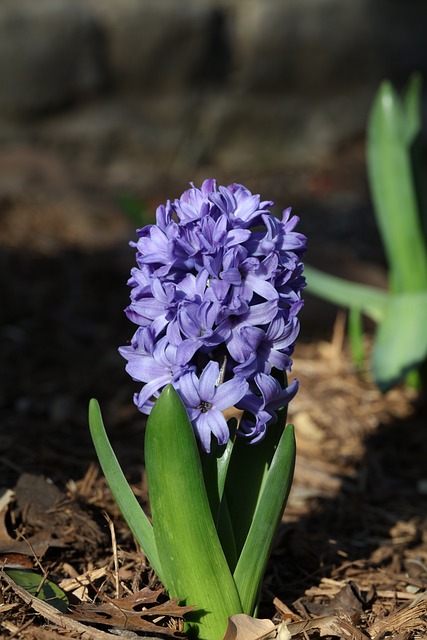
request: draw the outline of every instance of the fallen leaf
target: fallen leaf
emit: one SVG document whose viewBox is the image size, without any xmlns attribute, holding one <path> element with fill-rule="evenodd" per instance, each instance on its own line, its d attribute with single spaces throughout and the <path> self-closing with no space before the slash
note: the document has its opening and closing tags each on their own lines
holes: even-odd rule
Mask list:
<svg viewBox="0 0 427 640">
<path fill-rule="evenodd" d="M 114 599 L 106 598 L 102 603 L 82 603 L 73 608 L 73 613 L 67 616 L 81 622 L 105 625 L 109 627 L 131 631 L 142 631 L 175 637 L 179 631 L 166 625 L 170 618 L 182 619 L 188 613 L 194 610 L 194 606 L 180 606 L 177 599 L 172 599 L 160 604 L 155 604 L 162 590 L 153 591 L 147 587 L 134 594 L 121 598 Z"/>
<path fill-rule="evenodd" d="M 367 636 L 354 626 L 346 615 L 341 612 L 340 614 L 323 616 L 318 618 L 299 622 L 291 623 L 286 627 L 292 637 L 301 633 L 310 631 L 316 629 L 321 637 L 330 635 L 337 636 L 342 640 L 366 640 Z"/>
<path fill-rule="evenodd" d="M 324 616 L 336 614 L 342 611 L 350 618 L 353 623 L 358 621 L 363 611 L 364 599 L 356 583 L 349 581 L 346 585 L 339 590 L 327 603 L 314 603 L 309 602 L 305 605 L 309 612 L 318 616 Z"/>
<path fill-rule="evenodd" d="M 34 565 L 32 560 L 26 555 L 21 553 L 14 553 L 10 552 L 8 553 L 0 553 L 0 566 L 3 568 L 30 569 L 32 569 Z"/>
<path fill-rule="evenodd" d="M 43 531 L 35 534 L 26 540 L 18 540 L 11 537 L 6 524 L 6 518 L 9 510 L 9 506 L 14 497 L 14 493 L 9 489 L 2 498 L 0 512 L 0 554 L 5 565 L 9 564 L 12 557 L 17 555 L 42 557 L 49 547 L 50 541 L 50 537 L 49 533 Z"/>
<path fill-rule="evenodd" d="M 24 569 L 5 569 L 4 572 L 18 585 L 25 589 L 29 594 L 34 596 L 39 599 L 47 602 L 59 611 L 65 613 L 68 608 L 68 599 L 65 593 L 54 583 L 43 576 L 36 572 Z"/>
<path fill-rule="evenodd" d="M 0 497 L 0 510 L 2 510 L 6 507 L 13 501 L 14 497 L 14 492 L 10 489 L 4 489 L 6 490 L 2 490 L 2 493 Z"/>
<path fill-rule="evenodd" d="M 289 630 L 288 625 L 284 622 L 283 622 L 278 625 L 277 634 L 277 640 L 290 640 L 292 636 Z"/>
<path fill-rule="evenodd" d="M 265 640 L 276 637 L 277 633 L 277 628 L 271 620 L 267 619 L 257 619 L 245 614 L 237 614 L 230 617 L 228 621 L 228 625 L 223 640 Z M 282 638 L 282 640 L 286 640 L 286 638 Z"/>
</svg>

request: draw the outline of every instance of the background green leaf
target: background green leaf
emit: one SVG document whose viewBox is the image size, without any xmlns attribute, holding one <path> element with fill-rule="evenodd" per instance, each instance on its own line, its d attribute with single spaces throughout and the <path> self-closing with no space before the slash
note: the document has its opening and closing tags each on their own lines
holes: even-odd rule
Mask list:
<svg viewBox="0 0 427 640">
<path fill-rule="evenodd" d="M 387 292 L 368 285 L 359 284 L 334 276 L 325 273 L 313 267 L 306 265 L 304 271 L 307 281 L 307 292 L 321 297 L 335 304 L 351 308 L 355 307 L 359 309 L 369 317 L 376 322 L 381 322 L 384 316 L 388 296 Z"/>
<path fill-rule="evenodd" d="M 359 310 L 378 323 L 372 358 L 372 371 L 377 384 L 383 390 L 390 389 L 416 367 L 420 367 L 427 359 L 427 333 L 425 329 L 427 285 L 427 211 L 420 145 L 421 123 L 421 77 L 414 73 L 402 101 L 389 82 L 383 82 L 374 100 L 368 123 L 367 158 L 369 180 L 376 218 L 387 257 L 389 269 L 389 293 L 330 276 L 310 267 L 305 268 L 309 292 L 333 302 L 350 308 L 350 320 L 356 319 Z M 360 343 L 359 328 L 351 322 L 354 329 L 352 344 Z"/>
<path fill-rule="evenodd" d="M 411 77 L 406 91 L 403 100 L 406 121 L 407 139 L 412 167 L 412 171 L 417 199 L 421 224 L 424 234 L 424 242 L 427 243 L 427 191 L 425 175 L 425 169 L 424 146 L 422 135 L 422 118 L 421 114 L 422 92 L 422 76 L 418 73 L 414 73 Z"/>
<path fill-rule="evenodd" d="M 363 324 L 360 309 L 356 307 L 351 307 L 348 317 L 348 333 L 351 353 L 353 362 L 360 371 L 362 367 L 364 360 Z"/>
<path fill-rule="evenodd" d="M 390 296 L 387 306 L 385 318 L 378 328 L 375 338 L 372 360 L 372 368 L 377 385 L 385 392 L 405 377 L 408 372 L 417 367 L 427 358 L 427 330 L 426 326 L 427 314 L 427 291 L 418 293 L 404 294 Z"/>
<path fill-rule="evenodd" d="M 410 148 L 419 126 L 414 105 L 417 98 L 417 85 L 413 84 L 406 97 L 406 110 L 389 82 L 383 82 L 375 99 L 368 123 L 367 161 L 370 187 L 377 221 L 386 253 L 389 266 L 390 284 L 392 291 L 397 293 L 419 291 L 427 288 L 427 255 L 418 207 L 418 202 L 412 168 Z"/>
<path fill-rule="evenodd" d="M 150 223 L 146 207 L 142 202 L 129 193 L 125 192 L 118 195 L 117 200 L 119 206 L 129 218 L 130 222 L 140 228 Z"/>
</svg>

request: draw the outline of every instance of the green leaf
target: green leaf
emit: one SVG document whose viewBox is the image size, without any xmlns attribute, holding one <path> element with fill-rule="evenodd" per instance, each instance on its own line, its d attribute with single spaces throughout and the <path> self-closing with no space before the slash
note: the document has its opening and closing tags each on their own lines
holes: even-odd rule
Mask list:
<svg viewBox="0 0 427 640">
<path fill-rule="evenodd" d="M 212 442 L 211 453 L 200 452 L 204 481 L 212 514 L 220 542 L 230 570 L 233 570 L 237 562 L 237 554 L 235 541 L 228 507 L 224 492 L 228 468 L 234 445 L 235 428 L 230 428 L 230 438 L 225 446 L 219 446 Z"/>
<path fill-rule="evenodd" d="M 294 430 L 293 425 L 288 425 L 284 431 L 273 457 L 244 546 L 239 558 L 234 574 L 234 579 L 242 602 L 243 612 L 252 616 L 256 607 L 262 580 L 272 548 L 277 530 L 282 517 L 292 483 L 295 463 L 296 450 Z M 253 445 L 254 450 L 259 445 Z"/>
<path fill-rule="evenodd" d="M 376 382 L 382 390 L 386 391 L 404 378 L 408 372 L 417 367 L 427 358 L 427 332 L 426 328 L 427 308 L 427 291 L 417 293 L 403 294 L 390 296 L 386 311 L 385 318 L 378 328 L 375 338 L 372 359 L 373 374 Z"/>
<path fill-rule="evenodd" d="M 15 583 L 23 588 L 33 596 L 47 603 L 62 613 L 66 613 L 68 609 L 68 599 L 63 590 L 54 583 L 43 576 L 31 570 L 21 569 L 13 569 L 5 568 L 4 571 Z"/>
<path fill-rule="evenodd" d="M 117 202 L 120 207 L 128 217 L 131 223 L 141 227 L 149 223 L 147 214 L 146 209 L 143 204 L 137 199 L 133 196 L 128 193 L 122 193 L 117 196 Z"/>
<path fill-rule="evenodd" d="M 389 82 L 383 82 L 375 99 L 368 123 L 368 133 L 367 156 L 369 180 L 377 221 L 386 253 L 390 271 L 390 283 L 392 291 L 398 293 L 419 291 L 427 288 L 427 256 L 418 208 L 418 201 L 414 181 L 410 151 L 410 143 L 417 127 L 413 104 L 416 92 L 407 99 L 406 116 L 410 114 L 409 123 L 405 115 L 405 111 L 397 95 Z"/>
<path fill-rule="evenodd" d="M 245 543 L 260 497 L 265 480 L 277 445 L 283 432 L 286 412 L 286 407 L 281 417 L 276 424 L 270 425 L 263 440 L 254 445 L 249 444 L 245 438 L 237 437 L 234 444 L 227 474 L 225 489 L 226 510 L 220 510 L 220 517 L 226 516 L 230 518 L 233 532 L 236 551 L 236 559 L 239 557 Z M 224 530 L 225 526 L 220 522 L 219 529 Z M 230 568 L 234 570 L 235 566 L 231 564 Z"/>
<path fill-rule="evenodd" d="M 410 148 L 421 132 L 422 125 L 421 112 L 421 103 L 422 81 L 421 75 L 415 72 L 410 79 L 405 93 L 403 99 L 405 138 L 406 143 Z"/>
<path fill-rule="evenodd" d="M 351 308 L 355 306 L 377 323 L 381 321 L 384 316 L 388 293 L 384 291 L 368 285 L 364 285 L 348 281 L 338 277 L 327 274 L 313 267 L 306 265 L 304 269 L 304 273 L 307 279 L 307 292 L 311 294 L 319 296 L 335 304 Z"/>
<path fill-rule="evenodd" d="M 168 385 L 157 400 L 148 419 L 145 442 L 145 451 L 147 479 L 156 543 L 161 559 L 165 586 L 172 596 L 198 608 L 198 621 L 193 615 L 193 622 L 200 627 L 200 637 L 204 640 L 219 640 L 224 634 L 229 616 L 242 611 L 240 599 L 218 537 L 211 511 L 204 482 L 200 458 L 193 430 L 184 405 L 172 386 Z"/>
<path fill-rule="evenodd" d="M 421 109 L 422 87 L 422 76 L 418 73 L 413 73 L 410 79 L 404 97 L 404 102 L 406 134 L 406 139 L 408 146 L 412 164 L 412 170 L 417 198 L 418 203 L 418 207 L 424 234 L 424 241 L 427 242 L 427 189 L 425 177 L 424 147 L 422 137 L 422 122 Z"/>
<path fill-rule="evenodd" d="M 89 405 L 89 417 L 90 431 L 100 464 L 116 502 L 129 527 L 159 578 L 163 580 L 160 561 L 157 549 L 152 526 L 133 493 L 125 477 L 109 441 L 103 422 L 99 404 L 95 399 L 91 399 Z"/>
<path fill-rule="evenodd" d="M 218 521 L 218 515 L 223 494 L 228 467 L 233 447 L 234 437 L 231 436 L 226 445 L 220 446 L 213 442 L 210 453 L 201 452 L 201 462 L 205 485 L 207 492 L 213 518 L 216 524 Z M 230 433 L 236 430 L 230 429 Z"/>
<path fill-rule="evenodd" d="M 363 329 L 363 327 L 360 309 L 356 307 L 352 307 L 349 312 L 348 321 L 348 331 L 350 347 L 352 359 L 356 367 L 360 370 L 362 367 L 364 359 Z"/>
<path fill-rule="evenodd" d="M 216 525 L 218 534 L 230 571 L 234 571 L 238 558 L 234 531 L 227 500 L 225 494 L 221 501 Z"/>
</svg>

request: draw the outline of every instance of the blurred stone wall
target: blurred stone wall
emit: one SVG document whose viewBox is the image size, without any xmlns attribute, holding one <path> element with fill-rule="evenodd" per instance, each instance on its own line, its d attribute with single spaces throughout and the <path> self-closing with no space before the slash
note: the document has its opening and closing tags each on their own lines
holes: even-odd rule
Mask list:
<svg viewBox="0 0 427 640">
<path fill-rule="evenodd" d="M 262 170 L 319 161 L 363 136 L 368 109 L 380 81 L 387 76 L 401 86 L 413 70 L 427 72 L 427 2 L 420 0 L 40 0 L 0 0 L 0 143 L 5 150 L 11 143 L 29 142 L 58 150 L 73 162 L 84 165 L 88 172 L 102 170 L 107 180 L 118 185 L 140 181 L 147 182 L 165 174 L 183 175 L 202 167 L 215 167 L 225 172 Z"/>
</svg>

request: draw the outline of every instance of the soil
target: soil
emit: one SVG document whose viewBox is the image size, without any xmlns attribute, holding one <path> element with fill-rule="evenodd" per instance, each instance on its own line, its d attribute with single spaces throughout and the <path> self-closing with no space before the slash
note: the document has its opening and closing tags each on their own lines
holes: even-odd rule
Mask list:
<svg viewBox="0 0 427 640">
<path fill-rule="evenodd" d="M 55 157 L 38 149 L 19 148 L 12 150 L 2 172 L 0 200 L 0 239 L 2 322 L 0 469 L 3 494 L 0 504 L 0 556 L 3 568 L 30 566 L 64 589 L 73 604 L 92 603 L 95 610 L 79 618 L 81 627 L 68 624 L 24 597 L 15 584 L 2 573 L 0 604 L 0 637 L 21 639 L 108 638 L 124 626 L 118 615 L 105 619 L 101 604 L 113 601 L 118 609 L 121 597 L 133 605 L 141 588 L 162 589 L 119 514 L 97 463 L 87 426 L 88 398 L 98 397 L 115 451 L 138 498 L 148 508 L 143 462 L 143 419 L 131 402 L 135 386 L 125 373 L 117 348 L 128 341 L 134 330 L 122 312 L 128 301 L 127 277 L 135 257 L 128 245 L 135 226 L 106 185 L 88 184 Z M 361 371 L 356 371 L 349 354 L 343 313 L 307 296 L 300 339 L 295 352 L 293 373 L 300 381 L 300 390 L 289 409 L 289 419 L 296 424 L 298 455 L 294 485 L 264 583 L 260 612 L 262 618 L 290 623 L 289 632 L 294 638 L 376 638 L 412 639 L 427 637 L 427 472 L 426 403 L 416 392 L 402 385 L 382 396 L 368 372 L 372 327 L 366 326 L 366 358 Z M 359 155 L 347 154 L 337 168 L 311 168 L 296 181 L 291 174 L 286 180 L 310 238 L 313 261 L 372 282 L 384 282 L 383 263 Z M 180 613 L 159 591 L 147 607 L 158 601 L 166 605 L 163 615 L 153 616 L 160 636 L 182 629 Z M 181 192 L 157 186 L 143 198 L 147 210 Z M 153 635 L 141 622 L 128 627 L 125 638 Z M 258 175 L 251 180 L 265 196 L 273 178 Z M 271 196 L 286 207 L 280 188 Z M 301 197 L 300 186 L 313 186 Z M 366 256 L 375 256 L 375 264 L 367 264 Z"/>
</svg>

